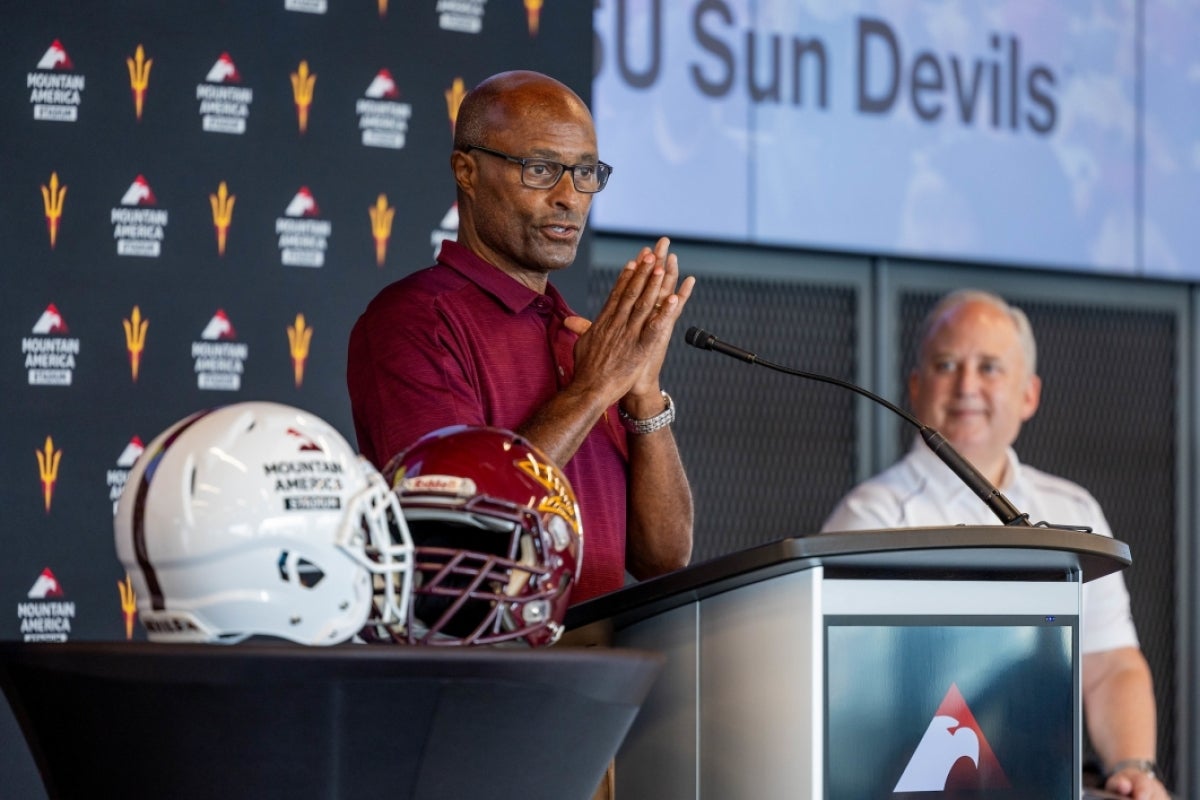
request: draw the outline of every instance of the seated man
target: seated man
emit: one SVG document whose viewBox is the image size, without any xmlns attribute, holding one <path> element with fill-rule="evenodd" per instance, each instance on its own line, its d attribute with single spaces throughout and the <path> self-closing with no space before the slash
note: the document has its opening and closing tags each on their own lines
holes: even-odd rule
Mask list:
<svg viewBox="0 0 1200 800">
<path fill-rule="evenodd" d="M 1112 536 L 1109 526 L 1096 500 L 1080 486 L 1021 464 L 1012 448 L 1021 427 L 1039 408 L 1041 382 L 1036 372 L 1036 346 L 1026 314 L 993 294 L 965 289 L 944 297 L 927 316 L 921 331 L 917 363 L 909 379 L 910 404 L 918 419 L 939 431 L 972 464 L 1032 519 L 1090 526 L 1095 532 Z M 1090 740 L 1105 764 L 1107 791 L 1142 800 L 1166 800 L 1169 796 L 1156 774 L 1156 711 L 1149 667 L 1140 649 L 1121 572 L 1084 584 L 1081 639 L 1083 709 Z M 990 509 L 919 439 L 900 462 L 853 489 L 839 504 L 823 526 L 825 531 L 967 524 L 998 524 Z"/>
</svg>

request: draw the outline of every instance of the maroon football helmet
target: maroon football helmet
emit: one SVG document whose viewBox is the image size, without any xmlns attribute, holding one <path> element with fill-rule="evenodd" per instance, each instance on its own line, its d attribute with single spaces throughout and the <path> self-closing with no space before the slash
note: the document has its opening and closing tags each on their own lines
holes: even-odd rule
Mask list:
<svg viewBox="0 0 1200 800">
<path fill-rule="evenodd" d="M 427 434 L 385 466 L 384 475 L 397 495 L 416 548 L 412 608 L 406 629 L 371 626 L 362 632 L 365 640 L 434 645 L 480 645 L 523 641 L 533 648 L 552 644 L 559 639 L 572 588 L 577 579 L 582 557 L 582 522 L 573 490 L 562 471 L 527 440 L 505 429 L 455 426 Z"/>
</svg>

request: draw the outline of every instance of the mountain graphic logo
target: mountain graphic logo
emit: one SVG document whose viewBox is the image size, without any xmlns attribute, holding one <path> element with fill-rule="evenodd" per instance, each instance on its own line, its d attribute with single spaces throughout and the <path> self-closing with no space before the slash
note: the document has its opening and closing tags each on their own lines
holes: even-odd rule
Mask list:
<svg viewBox="0 0 1200 800">
<path fill-rule="evenodd" d="M 206 341 L 229 340 L 236 340 L 236 333 L 227 315 L 222 309 L 218 309 L 201 333 L 201 339 Z"/>
<path fill-rule="evenodd" d="M 64 335 L 68 333 L 68 328 L 64 320 L 59 311 L 52 302 L 42 313 L 32 330 L 33 334 L 48 335 Z"/>
<path fill-rule="evenodd" d="M 205 79 L 209 83 L 225 83 L 238 84 L 242 82 L 241 76 L 235 64 L 227 52 L 223 52 L 209 71 Z"/>
<path fill-rule="evenodd" d="M 314 218 L 319 216 L 320 211 L 315 199 L 310 190 L 306 187 L 301 187 L 285 209 L 285 216 L 290 217 L 305 217 Z"/>
<path fill-rule="evenodd" d="M 139 174 L 123 195 L 120 204 L 124 206 L 157 206 L 157 200 L 145 177 Z"/>
<path fill-rule="evenodd" d="M 74 66 L 64 47 L 58 39 L 55 39 L 39 61 L 37 65 L 37 69 L 44 70 L 72 70 Z"/>
<path fill-rule="evenodd" d="M 365 93 L 365 96 L 372 99 L 379 99 L 394 100 L 399 98 L 399 92 L 395 82 L 389 70 L 385 69 L 381 69 L 374 78 Z"/>
<path fill-rule="evenodd" d="M 959 790 L 1002 789 L 1011 788 L 1008 780 L 977 721 L 956 685 L 952 683 L 892 792 L 937 792 Z"/>
<path fill-rule="evenodd" d="M 47 566 L 41 573 L 27 593 L 27 597 L 31 599 L 43 599 L 63 596 L 63 592 L 57 579 Z"/>
<path fill-rule="evenodd" d="M 131 439 L 117 459 L 117 466 L 123 468 L 128 468 L 132 467 L 138 457 L 144 450 L 144 445 L 140 437 L 135 435 Z"/>
</svg>

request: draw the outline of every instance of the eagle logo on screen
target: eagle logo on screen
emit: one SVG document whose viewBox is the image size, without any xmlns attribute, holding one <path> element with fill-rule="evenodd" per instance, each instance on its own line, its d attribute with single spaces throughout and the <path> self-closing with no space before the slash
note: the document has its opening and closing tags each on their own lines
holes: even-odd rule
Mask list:
<svg viewBox="0 0 1200 800">
<path fill-rule="evenodd" d="M 968 789 L 1007 789 L 1010 784 L 979 725 L 956 685 L 952 683 L 892 792 L 926 792 Z"/>
</svg>

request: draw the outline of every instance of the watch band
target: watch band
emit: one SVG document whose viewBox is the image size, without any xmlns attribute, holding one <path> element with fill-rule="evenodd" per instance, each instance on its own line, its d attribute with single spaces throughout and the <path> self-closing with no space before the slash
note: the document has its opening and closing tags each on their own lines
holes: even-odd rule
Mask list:
<svg viewBox="0 0 1200 800">
<path fill-rule="evenodd" d="M 649 434 L 669 426 L 675 419 L 675 406 L 673 400 L 666 391 L 661 391 L 665 406 L 663 411 L 656 415 L 645 419 L 636 419 L 632 417 L 622 408 L 618 404 L 618 416 L 624 428 L 631 434 L 640 435 Z"/>
<path fill-rule="evenodd" d="M 1138 758 L 1130 758 L 1119 761 L 1112 766 L 1108 773 L 1110 776 L 1125 770 L 1134 769 L 1158 778 L 1158 771 L 1156 762 L 1150 759 Z"/>
</svg>

